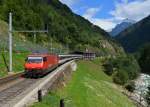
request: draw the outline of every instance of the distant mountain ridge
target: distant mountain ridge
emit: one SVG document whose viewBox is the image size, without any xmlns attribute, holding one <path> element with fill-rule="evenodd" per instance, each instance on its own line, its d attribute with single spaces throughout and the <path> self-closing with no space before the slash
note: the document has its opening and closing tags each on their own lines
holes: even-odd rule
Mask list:
<svg viewBox="0 0 150 107">
<path fill-rule="evenodd" d="M 126 19 L 122 21 L 123 22 L 117 25 L 116 26 L 116 27 L 112 29 L 112 30 L 109 34 L 114 37 L 123 31 L 127 28 L 134 24 L 135 23 L 137 23 L 133 20 L 129 19 Z"/>
<path fill-rule="evenodd" d="M 116 38 L 122 45 L 127 52 L 134 52 L 143 45 L 150 42 L 150 14 L 149 16 L 145 18 L 137 23 L 131 26 L 124 31 L 120 33 L 120 34 L 116 36 Z"/>
</svg>

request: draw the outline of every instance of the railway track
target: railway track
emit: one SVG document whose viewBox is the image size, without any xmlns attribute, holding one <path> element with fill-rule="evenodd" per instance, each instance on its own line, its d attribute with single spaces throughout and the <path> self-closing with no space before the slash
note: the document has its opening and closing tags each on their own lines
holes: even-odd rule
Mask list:
<svg viewBox="0 0 150 107">
<path fill-rule="evenodd" d="M 41 80 L 39 79 L 35 79 L 23 78 L 23 76 L 21 76 L 25 73 L 20 73 L 13 75 L 3 78 L 0 79 L 0 107 L 14 107 L 10 105 L 7 105 L 7 103 L 11 101 L 16 97 L 18 96 L 26 90 L 31 87 L 39 81 Z"/>
<path fill-rule="evenodd" d="M 0 78 L 0 92 L 3 90 L 8 88 L 16 84 L 21 81 L 22 81 L 22 77 L 21 76 L 25 73 L 21 72 L 23 73 L 19 73 L 7 76 L 8 77 Z"/>
<path fill-rule="evenodd" d="M 29 87 L 33 85 L 33 84 L 37 82 L 37 79 L 27 79 L 22 77 L 22 75 L 25 73 L 16 73 L 18 74 L 11 75 L 4 78 L 1 78 L 0 81 L 0 107 L 2 107 L 8 102 L 21 93 Z"/>
<path fill-rule="evenodd" d="M 3 78 L 0 78 L 0 83 L 1 85 L 0 86 L 14 80 L 19 78 L 20 77 L 24 74 L 22 71 L 21 73 L 13 74 Z"/>
<path fill-rule="evenodd" d="M 25 80 L 25 78 L 23 78 L 24 72 L 20 72 L 22 73 L 13 74 L 3 78 L 0 78 L 0 92 L 8 88 L 10 88 L 10 87 L 15 85 Z M 59 61 L 59 66 L 63 65 L 64 64 L 68 61 L 72 60 L 72 58 L 67 58 L 69 59 L 64 59 Z"/>
<path fill-rule="evenodd" d="M 25 73 L 17 73 L 19 74 L 12 75 L 5 78 L 0 79 L 0 107 L 15 107 L 10 104 L 13 104 L 9 102 L 11 102 L 16 98 L 18 98 L 18 96 L 23 95 L 21 94 L 25 92 L 30 89 L 31 89 L 32 92 L 32 88 L 36 88 L 34 87 L 36 84 L 37 88 L 39 83 L 40 84 L 43 83 L 41 82 L 45 80 L 44 78 L 36 79 L 23 78 L 23 76 L 21 76 Z M 64 63 L 63 64 L 58 67 L 58 71 L 56 69 L 57 72 L 53 72 L 48 75 L 51 75 L 51 79 L 52 77 L 54 80 L 55 76 L 58 73 L 59 74 L 59 70 L 62 71 L 60 70 L 62 70 L 61 66 L 65 65 L 65 63 L 69 63 L 64 60 L 64 61 L 60 63 Z M 17 104 L 17 101 L 12 102 L 15 103 L 14 104 L 14 106 L 16 102 Z M 67 60 L 69 61 L 72 59 Z M 49 80 L 46 76 L 45 78 L 47 78 Z M 53 81 L 52 79 L 51 83 Z M 20 98 L 19 100 L 21 100 Z M 19 107 L 18 105 L 17 107 Z M 54 78 L 53 77 L 54 75 Z"/>
<path fill-rule="evenodd" d="M 10 87 L 0 91 L 0 107 L 4 107 L 2 106 L 4 105 L 9 101 L 10 101 L 15 97 L 31 86 L 37 82 L 37 80 L 35 79 L 31 79 L 19 78 L 21 79 L 18 79 L 16 80 L 20 82 L 18 82 L 14 85 L 10 86 Z"/>
</svg>

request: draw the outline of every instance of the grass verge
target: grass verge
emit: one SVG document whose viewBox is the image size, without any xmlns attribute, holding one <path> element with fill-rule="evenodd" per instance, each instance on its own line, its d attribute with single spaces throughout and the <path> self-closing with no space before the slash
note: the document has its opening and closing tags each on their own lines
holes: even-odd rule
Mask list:
<svg viewBox="0 0 150 107">
<path fill-rule="evenodd" d="M 13 53 L 13 71 L 16 73 L 24 70 L 24 61 L 25 59 L 28 54 L 29 53 Z M 6 76 L 8 74 L 6 66 L 4 62 L 4 60 L 2 56 L 2 54 L 0 54 L 0 78 Z M 6 53 L 4 55 L 6 59 L 7 65 L 9 65 L 9 55 L 10 54 Z"/>
<path fill-rule="evenodd" d="M 76 72 L 74 72 L 72 80 L 69 82 L 67 86 L 54 92 L 49 93 L 49 95 L 45 96 L 42 102 L 40 103 L 36 103 L 31 107 L 59 107 L 59 102 L 61 98 L 64 98 L 65 100 L 65 107 L 135 107 L 131 101 L 124 95 L 122 94 L 118 88 L 112 81 L 111 77 L 109 77 L 103 73 L 103 70 L 100 64 L 100 60 L 96 60 L 94 61 L 82 61 L 78 62 L 78 68 Z"/>
</svg>

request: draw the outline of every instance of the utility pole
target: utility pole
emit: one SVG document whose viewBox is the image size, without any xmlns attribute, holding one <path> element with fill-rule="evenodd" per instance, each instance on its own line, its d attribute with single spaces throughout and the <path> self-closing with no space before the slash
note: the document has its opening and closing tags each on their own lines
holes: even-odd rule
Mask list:
<svg viewBox="0 0 150 107">
<path fill-rule="evenodd" d="M 9 16 L 9 72 L 12 72 L 12 13 L 10 11 Z"/>
<path fill-rule="evenodd" d="M 48 33 L 48 29 L 44 30 L 27 30 L 17 31 L 12 29 L 12 14 L 10 11 L 9 16 L 9 72 L 12 72 L 13 71 L 12 62 L 13 64 L 12 57 L 12 34 L 15 33 L 33 33 L 34 35 L 34 43 L 36 43 L 36 33 Z"/>
<path fill-rule="evenodd" d="M 34 33 L 34 44 L 36 44 L 36 33 Z"/>
<path fill-rule="evenodd" d="M 51 53 L 53 53 L 53 48 L 52 37 L 50 41 L 51 42 L 50 44 L 51 46 L 50 45 L 51 49 Z"/>
</svg>

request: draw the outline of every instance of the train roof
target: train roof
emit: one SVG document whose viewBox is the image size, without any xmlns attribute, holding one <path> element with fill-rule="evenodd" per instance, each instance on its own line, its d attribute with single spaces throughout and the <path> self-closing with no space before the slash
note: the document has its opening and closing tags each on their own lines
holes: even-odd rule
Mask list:
<svg viewBox="0 0 150 107">
<path fill-rule="evenodd" d="M 55 54 L 31 54 L 29 55 L 28 56 L 28 57 L 32 57 L 35 56 L 40 57 L 53 56 L 58 56 Z"/>
</svg>

